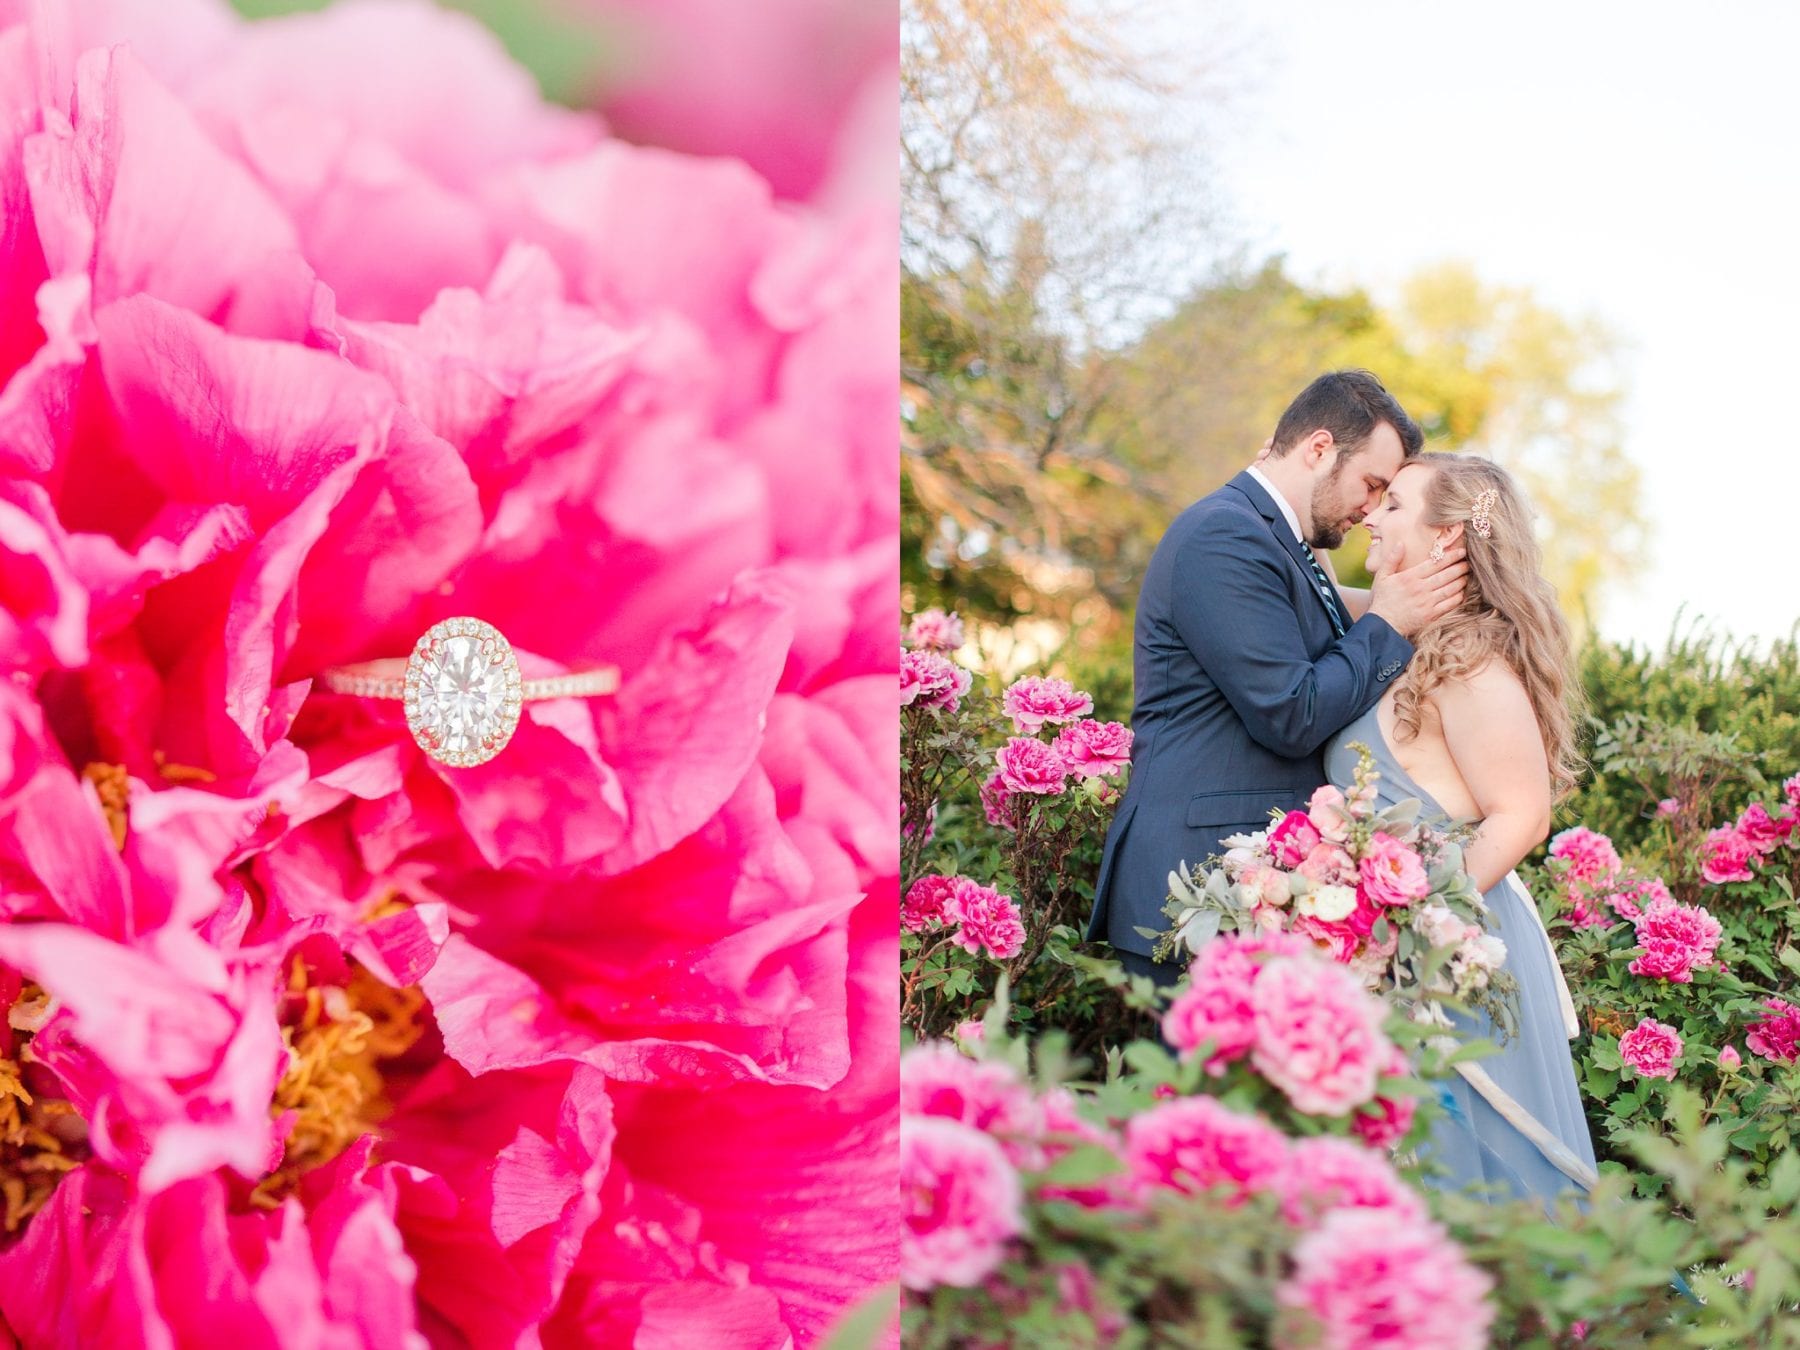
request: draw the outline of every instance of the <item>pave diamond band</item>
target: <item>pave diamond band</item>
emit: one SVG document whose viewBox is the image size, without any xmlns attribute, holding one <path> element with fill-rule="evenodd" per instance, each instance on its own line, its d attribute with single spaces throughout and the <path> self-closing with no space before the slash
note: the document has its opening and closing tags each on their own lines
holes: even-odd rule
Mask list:
<svg viewBox="0 0 1800 1350">
<path fill-rule="evenodd" d="M 336 667 L 321 674 L 325 688 L 346 695 L 403 701 L 407 724 L 419 746 L 440 762 L 464 767 L 487 762 L 503 749 L 515 731 L 523 701 L 613 693 L 619 687 L 619 670 L 607 667 L 524 681 L 511 643 L 490 624 L 464 617 L 441 621 L 422 635 L 408 659 L 389 658 Z"/>
</svg>

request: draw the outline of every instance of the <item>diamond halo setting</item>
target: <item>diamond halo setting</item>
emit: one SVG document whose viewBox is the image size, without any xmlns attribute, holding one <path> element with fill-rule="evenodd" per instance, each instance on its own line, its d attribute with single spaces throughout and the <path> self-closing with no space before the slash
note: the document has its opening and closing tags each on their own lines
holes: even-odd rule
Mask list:
<svg viewBox="0 0 1800 1350">
<path fill-rule="evenodd" d="M 422 634 L 407 662 L 404 677 L 405 720 L 415 740 L 424 751 L 438 761 L 463 768 L 484 763 L 504 749 L 517 727 L 523 695 L 523 684 L 516 655 L 506 638 L 485 621 L 465 617 L 442 620 Z"/>
</svg>

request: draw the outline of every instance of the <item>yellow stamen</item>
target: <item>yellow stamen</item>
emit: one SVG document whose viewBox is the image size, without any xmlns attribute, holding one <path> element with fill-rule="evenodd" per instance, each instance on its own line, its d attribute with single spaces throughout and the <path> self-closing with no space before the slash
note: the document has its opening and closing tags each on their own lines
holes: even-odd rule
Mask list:
<svg viewBox="0 0 1800 1350">
<path fill-rule="evenodd" d="M 355 964 L 348 986 L 310 985 L 303 962 L 295 961 L 288 990 L 302 1004 L 292 1022 L 281 1029 L 290 1065 L 277 1087 L 272 1104 L 273 1115 L 296 1112 L 281 1165 L 254 1188 L 252 1202 L 268 1209 L 276 1206 L 305 1173 L 330 1161 L 383 1120 L 392 1108 L 385 1096 L 379 1062 L 405 1054 L 424 1032 L 419 1014 L 426 1000 L 417 988 L 391 989 Z"/>
<path fill-rule="evenodd" d="M 96 762 L 87 764 L 83 770 L 83 777 L 95 786 L 116 848 L 123 851 L 127 835 L 127 805 L 129 781 L 127 772 L 123 766 Z"/>
<path fill-rule="evenodd" d="M 24 1086 L 18 1059 L 0 1055 L 0 1220 L 8 1234 L 15 1232 L 50 1199 L 62 1174 L 79 1165 L 85 1156 L 85 1128 L 71 1103 L 61 1099 L 36 1097 Z M 45 997 L 35 984 L 26 983 L 19 1004 L 38 1001 Z M 21 1053 L 26 1036 L 15 1043 L 15 1053 Z"/>
</svg>

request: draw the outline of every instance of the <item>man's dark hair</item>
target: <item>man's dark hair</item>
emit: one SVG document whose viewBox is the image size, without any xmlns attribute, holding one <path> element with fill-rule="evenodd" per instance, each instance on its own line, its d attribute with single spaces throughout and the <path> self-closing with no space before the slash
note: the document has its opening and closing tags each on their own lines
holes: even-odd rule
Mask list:
<svg viewBox="0 0 1800 1350">
<path fill-rule="evenodd" d="M 1402 443 L 1404 456 L 1411 459 L 1423 445 L 1423 432 L 1373 374 L 1365 370 L 1355 369 L 1326 373 L 1313 381 L 1284 411 L 1274 434 L 1271 455 L 1280 458 L 1313 432 L 1321 428 L 1330 432 L 1342 455 L 1348 457 L 1362 451 L 1377 426 L 1384 422 L 1393 426 Z"/>
</svg>

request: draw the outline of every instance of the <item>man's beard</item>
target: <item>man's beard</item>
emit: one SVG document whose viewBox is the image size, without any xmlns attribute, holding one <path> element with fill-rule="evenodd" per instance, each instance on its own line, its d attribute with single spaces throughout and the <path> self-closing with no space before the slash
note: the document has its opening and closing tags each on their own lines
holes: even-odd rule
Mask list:
<svg viewBox="0 0 1800 1350">
<path fill-rule="evenodd" d="M 1307 543 L 1315 550 L 1332 551 L 1341 546 L 1346 536 L 1345 516 L 1337 490 L 1343 467 L 1341 456 L 1330 476 L 1315 487 L 1309 505 L 1311 531 Z M 1328 517 L 1326 523 L 1321 524 L 1321 517 Z"/>
</svg>

